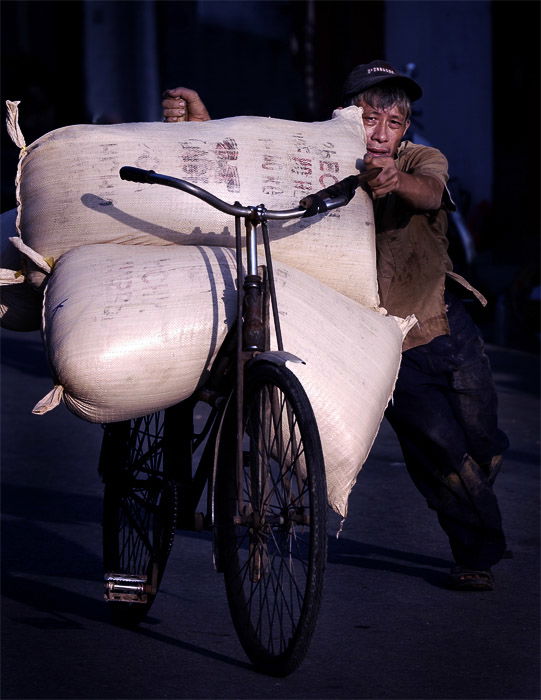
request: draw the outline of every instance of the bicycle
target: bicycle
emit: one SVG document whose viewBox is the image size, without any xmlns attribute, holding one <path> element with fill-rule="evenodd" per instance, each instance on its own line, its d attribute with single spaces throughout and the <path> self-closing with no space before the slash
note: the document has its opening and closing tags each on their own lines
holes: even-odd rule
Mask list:
<svg viewBox="0 0 541 700">
<path fill-rule="evenodd" d="M 144 618 L 156 597 L 177 528 L 213 532 L 213 559 L 217 571 L 223 573 L 229 609 L 238 637 L 249 659 L 260 672 L 283 677 L 297 668 L 307 653 L 320 607 L 326 556 L 326 514 L 327 502 L 324 460 L 316 421 L 305 391 L 286 363 L 303 361 L 284 350 L 277 305 L 267 222 L 271 219 L 283 220 L 325 212 L 348 203 L 360 183 L 378 173 L 351 176 L 301 201 L 297 208 L 273 212 L 262 205 L 247 207 L 229 204 L 190 182 L 126 165 L 119 171 L 122 179 L 143 183 L 165 185 L 184 191 L 235 217 L 237 284 L 237 314 L 205 382 L 190 398 L 155 414 L 105 426 L 99 467 L 104 483 L 103 552 L 105 572 L 105 596 L 117 624 L 136 625 Z M 202 404 L 208 405 L 209 414 L 200 433 L 194 431 L 194 410 Z M 257 265 L 257 227 L 261 227 L 266 265 Z M 278 350 L 270 350 L 270 305 Z M 246 225 L 246 271 L 244 275 L 241 217 Z M 196 451 L 201 453 L 197 464 L 193 461 Z M 197 510 L 206 499 L 206 511 Z"/>
</svg>

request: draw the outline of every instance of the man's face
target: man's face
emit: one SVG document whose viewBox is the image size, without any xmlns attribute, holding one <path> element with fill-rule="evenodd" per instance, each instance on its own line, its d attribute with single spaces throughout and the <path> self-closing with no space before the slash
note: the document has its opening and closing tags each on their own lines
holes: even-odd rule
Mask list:
<svg viewBox="0 0 541 700">
<path fill-rule="evenodd" d="M 396 153 L 400 143 L 408 127 L 409 123 L 401 109 L 395 105 L 385 109 L 374 107 L 365 102 L 361 97 L 359 104 L 363 109 L 363 121 L 366 133 L 367 143 L 367 152 L 376 157 L 380 156 L 393 157 Z"/>
</svg>

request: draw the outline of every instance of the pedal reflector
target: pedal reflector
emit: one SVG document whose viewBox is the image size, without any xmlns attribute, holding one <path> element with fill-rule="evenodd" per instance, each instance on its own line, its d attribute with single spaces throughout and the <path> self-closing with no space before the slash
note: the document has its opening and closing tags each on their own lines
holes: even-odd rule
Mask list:
<svg viewBox="0 0 541 700">
<path fill-rule="evenodd" d="M 105 576 L 105 588 L 104 597 L 106 601 L 113 602 L 142 603 L 147 603 L 148 594 L 151 588 L 147 583 L 147 577 L 127 574 L 106 573 Z"/>
</svg>

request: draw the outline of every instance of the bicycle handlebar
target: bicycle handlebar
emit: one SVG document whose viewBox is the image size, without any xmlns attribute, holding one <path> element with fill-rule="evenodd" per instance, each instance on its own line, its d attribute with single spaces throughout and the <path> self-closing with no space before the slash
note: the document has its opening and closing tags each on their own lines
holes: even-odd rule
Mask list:
<svg viewBox="0 0 541 700">
<path fill-rule="evenodd" d="M 377 168 L 371 171 L 370 177 L 363 175 L 353 175 L 345 178 L 326 189 L 302 199 L 296 208 L 285 210 L 267 210 L 263 205 L 247 207 L 236 204 L 232 205 L 222 200 L 200 187 L 187 181 L 158 173 L 152 170 L 146 170 L 130 166 L 122 166 L 119 172 L 121 179 L 129 181 L 147 184 L 159 184 L 175 188 L 186 192 L 202 200 L 222 212 L 234 216 L 240 216 L 255 220 L 265 219 L 282 220 L 311 216 L 335 209 L 348 203 L 362 181 L 376 176 L 382 168 Z"/>
<path fill-rule="evenodd" d="M 253 208 L 245 207 L 238 205 L 231 205 L 213 195 L 209 192 L 187 181 L 157 173 L 152 170 L 146 170 L 130 166 L 122 166 L 119 172 L 120 177 L 124 180 L 148 184 L 159 184 L 175 188 L 189 193 L 205 201 L 219 210 L 225 213 L 235 216 L 251 216 L 253 213 Z"/>
</svg>

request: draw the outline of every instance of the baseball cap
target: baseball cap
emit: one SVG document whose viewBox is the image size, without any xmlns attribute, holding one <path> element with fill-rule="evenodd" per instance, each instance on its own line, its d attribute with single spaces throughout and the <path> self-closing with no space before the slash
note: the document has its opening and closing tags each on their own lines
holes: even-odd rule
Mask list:
<svg viewBox="0 0 541 700">
<path fill-rule="evenodd" d="M 351 71 L 346 80 L 343 89 L 344 98 L 351 97 L 369 88 L 387 81 L 392 81 L 397 86 L 403 89 L 412 101 L 419 99 L 422 95 L 422 89 L 413 79 L 398 71 L 387 62 L 380 60 L 376 60 L 366 64 L 361 64 L 357 66 Z"/>
</svg>

